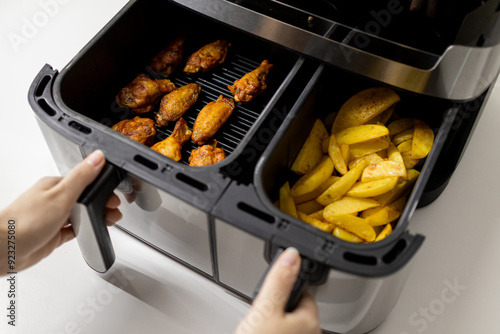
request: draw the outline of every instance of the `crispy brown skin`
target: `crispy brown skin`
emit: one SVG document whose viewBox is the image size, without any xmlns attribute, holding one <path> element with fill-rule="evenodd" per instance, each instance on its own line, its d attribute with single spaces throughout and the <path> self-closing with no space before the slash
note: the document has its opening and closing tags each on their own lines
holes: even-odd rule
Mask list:
<svg viewBox="0 0 500 334">
<path fill-rule="evenodd" d="M 226 157 L 224 151 L 220 148 L 216 148 L 217 142 L 215 139 L 211 145 L 204 145 L 192 150 L 189 159 L 190 166 L 195 166 L 197 167 L 206 166 L 217 163 L 221 161 Z"/>
<path fill-rule="evenodd" d="M 269 64 L 268 60 L 264 60 L 259 67 L 254 70 L 250 72 L 245 74 L 241 79 L 236 80 L 232 86 L 228 86 L 228 88 L 234 96 L 234 100 L 237 102 L 244 101 L 242 102 L 247 102 L 251 101 L 254 97 L 263 92 L 267 87 L 267 75 L 274 65 Z"/>
<path fill-rule="evenodd" d="M 235 107 L 234 99 L 229 98 L 225 98 L 221 95 L 218 99 L 207 104 L 199 113 L 193 126 L 192 142 L 200 145 L 203 144 L 215 134 L 226 121 L 232 113 Z"/>
<path fill-rule="evenodd" d="M 128 85 L 122 89 L 116 97 L 116 101 L 119 107 L 127 107 L 133 114 L 142 114 L 151 111 L 156 103 L 160 100 L 163 95 L 166 94 L 175 89 L 175 85 L 170 80 L 166 79 L 155 80 L 151 79 L 145 74 L 141 73 Z"/>
<path fill-rule="evenodd" d="M 181 153 L 182 147 L 189 139 L 191 137 L 192 131 L 188 129 L 186 121 L 181 117 L 177 122 L 172 133 L 169 137 L 162 141 L 157 143 L 150 148 L 176 161 L 180 161 L 182 157 Z"/>
<path fill-rule="evenodd" d="M 130 120 L 124 120 L 112 126 L 112 129 L 142 144 L 149 146 L 153 145 L 156 132 L 155 125 L 154 121 L 148 118 L 142 118 L 137 116 Z"/>
<path fill-rule="evenodd" d="M 228 49 L 231 45 L 228 41 L 222 40 L 218 40 L 214 42 L 206 45 L 201 48 L 190 56 L 187 61 L 187 62 L 183 72 L 190 73 L 206 72 L 223 63 L 227 55 Z"/>
<path fill-rule="evenodd" d="M 176 121 L 197 101 L 201 87 L 193 82 L 176 89 L 163 97 L 161 101 L 159 111 L 156 116 L 156 121 L 159 126 L 165 126 L 172 121 Z"/>
<path fill-rule="evenodd" d="M 186 37 L 182 36 L 175 39 L 174 41 L 170 43 L 152 59 L 150 67 L 154 72 L 165 78 L 175 71 L 175 70 L 182 61 L 183 53 L 183 46 Z"/>
</svg>

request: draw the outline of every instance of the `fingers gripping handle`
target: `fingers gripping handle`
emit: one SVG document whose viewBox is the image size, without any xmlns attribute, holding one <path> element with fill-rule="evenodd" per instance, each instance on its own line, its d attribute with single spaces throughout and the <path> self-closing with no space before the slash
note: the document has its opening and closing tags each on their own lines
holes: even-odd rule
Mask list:
<svg viewBox="0 0 500 334">
<path fill-rule="evenodd" d="M 288 301 L 285 307 L 285 312 L 292 312 L 296 308 L 300 301 L 309 283 L 310 279 L 311 268 L 314 268 L 314 262 L 313 262 L 306 258 L 302 258 L 300 271 L 293 287 Z M 279 248 L 276 253 L 275 257 L 269 266 L 266 270 L 263 276 L 257 286 L 254 293 L 254 299 L 259 292 L 264 281 L 269 271 L 275 263 L 280 255 L 284 250 L 281 248 Z"/>
<path fill-rule="evenodd" d="M 96 271 L 101 273 L 105 272 L 111 267 L 115 260 L 115 256 L 113 248 L 104 218 L 105 204 L 122 179 L 122 175 L 119 169 L 113 165 L 107 162 L 100 174 L 84 191 L 73 208 L 70 219 L 82 254 L 85 260 L 90 267 Z"/>
</svg>

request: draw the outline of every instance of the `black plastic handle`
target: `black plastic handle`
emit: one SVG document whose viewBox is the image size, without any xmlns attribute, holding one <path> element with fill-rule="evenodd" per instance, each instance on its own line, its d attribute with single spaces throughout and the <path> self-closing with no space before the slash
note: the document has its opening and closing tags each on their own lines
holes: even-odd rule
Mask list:
<svg viewBox="0 0 500 334">
<path fill-rule="evenodd" d="M 104 218 L 105 204 L 115 189 L 120 183 L 122 179 L 122 174 L 118 168 L 107 162 L 100 174 L 84 191 L 73 208 L 70 219 L 82 254 L 88 265 L 97 272 L 104 273 L 112 266 L 115 260 L 115 256 L 113 248 Z"/>
<path fill-rule="evenodd" d="M 309 283 L 310 279 L 311 269 L 316 267 L 313 261 L 306 258 L 302 258 L 300 271 L 296 280 L 290 296 L 288 301 L 285 307 L 285 312 L 292 312 L 296 308 L 302 297 Z M 254 299 L 260 291 L 262 285 L 269 271 L 275 263 L 280 255 L 285 249 L 279 248 L 276 253 L 274 258 L 264 273 L 254 292 Z"/>
</svg>

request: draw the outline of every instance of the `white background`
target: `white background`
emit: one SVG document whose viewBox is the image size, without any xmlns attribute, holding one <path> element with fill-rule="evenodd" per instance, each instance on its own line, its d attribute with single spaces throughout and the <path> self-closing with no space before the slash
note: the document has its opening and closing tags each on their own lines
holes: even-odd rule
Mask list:
<svg viewBox="0 0 500 334">
<path fill-rule="evenodd" d="M 123 289 L 118 289 L 90 270 L 83 261 L 75 241 L 63 246 L 39 264 L 18 275 L 18 326 L 14 329 L 6 324 L 7 283 L 3 278 L 0 283 L 0 333 L 162 333 L 231 333 L 249 307 L 210 282 L 116 229 L 110 229 L 118 259 L 114 275 Z M 398 304 L 386 320 L 374 333 L 401 334 L 426 333 L 500 333 L 500 290 L 499 286 L 500 226 L 499 210 L 500 194 L 498 130 L 500 126 L 500 88 L 498 84 L 478 125 L 465 155 L 445 192 L 434 204 L 417 211 L 410 226 L 411 232 L 425 234 L 426 240 L 416 257 L 414 266 Z M 58 173 L 27 101 L 28 87 L 45 62 L 60 70 L 114 15 L 125 4 L 125 0 L 0 1 L 0 59 L 3 66 L 0 84 L 2 116 L 0 122 L 0 208 L 5 206 L 41 177 Z M 450 284 L 458 284 L 462 288 L 454 292 L 446 288 Z M 16 45 L 12 41 L 14 34 L 24 39 Z M 22 28 L 36 23 L 35 29 Z"/>
</svg>

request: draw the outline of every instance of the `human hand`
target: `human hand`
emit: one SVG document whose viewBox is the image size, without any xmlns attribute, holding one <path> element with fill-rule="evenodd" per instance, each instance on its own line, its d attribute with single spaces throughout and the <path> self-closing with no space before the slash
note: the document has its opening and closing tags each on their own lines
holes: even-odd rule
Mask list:
<svg viewBox="0 0 500 334">
<path fill-rule="evenodd" d="M 69 174 L 64 177 L 45 177 L 41 179 L 14 201 L 11 205 L 0 211 L 0 249 L 5 250 L 0 253 L 0 276 L 8 273 L 6 252 L 7 248 L 8 220 L 15 220 L 16 256 L 15 267 L 16 271 L 20 271 L 33 265 L 49 255 L 56 248 L 75 237 L 69 218 L 72 207 L 86 187 L 97 177 L 105 164 L 104 154 L 100 151 L 95 151 L 71 170 Z M 106 203 L 105 220 L 108 226 L 114 225 L 122 216 L 118 208 L 120 200 L 114 193 Z"/>
<path fill-rule="evenodd" d="M 294 285 L 301 266 L 301 259 L 297 250 L 293 248 L 289 248 L 283 252 L 270 270 L 265 280 L 259 293 L 255 299 L 250 310 L 237 328 L 236 334 L 317 334 L 322 332 L 319 326 L 318 312 L 316 304 L 312 296 L 306 292 L 296 308 L 293 312 L 287 313 L 284 310 Z"/>
</svg>

